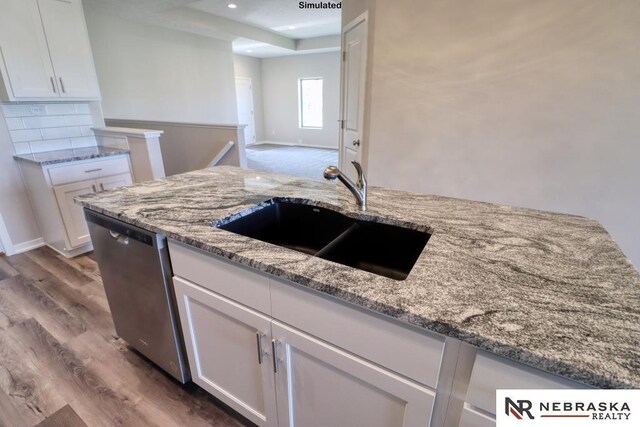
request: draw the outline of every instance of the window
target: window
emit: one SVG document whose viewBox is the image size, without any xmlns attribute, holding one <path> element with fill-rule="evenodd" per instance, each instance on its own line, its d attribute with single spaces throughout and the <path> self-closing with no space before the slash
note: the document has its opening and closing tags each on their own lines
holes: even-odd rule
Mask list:
<svg viewBox="0 0 640 427">
<path fill-rule="evenodd" d="M 302 128 L 323 128 L 323 78 L 301 78 L 299 81 L 299 126 Z"/>
</svg>

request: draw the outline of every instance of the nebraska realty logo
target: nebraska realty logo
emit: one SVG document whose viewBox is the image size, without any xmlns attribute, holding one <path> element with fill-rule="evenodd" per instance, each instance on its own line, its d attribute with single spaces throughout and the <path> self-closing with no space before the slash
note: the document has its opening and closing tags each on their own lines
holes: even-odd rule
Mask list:
<svg viewBox="0 0 640 427">
<path fill-rule="evenodd" d="M 496 390 L 496 417 L 497 427 L 539 425 L 572 427 L 581 426 L 640 426 L 640 390 Z"/>
</svg>

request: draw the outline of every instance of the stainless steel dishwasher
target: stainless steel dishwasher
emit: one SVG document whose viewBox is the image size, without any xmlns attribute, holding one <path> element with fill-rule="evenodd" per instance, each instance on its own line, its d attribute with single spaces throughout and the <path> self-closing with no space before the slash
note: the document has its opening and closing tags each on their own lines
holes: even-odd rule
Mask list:
<svg viewBox="0 0 640 427">
<path fill-rule="evenodd" d="M 182 383 L 190 380 L 183 340 L 177 317 L 177 311 L 174 292 L 171 283 L 172 272 L 165 237 L 125 223 L 87 209 L 84 209 L 97 261 L 117 334 L 130 345 Z"/>
</svg>

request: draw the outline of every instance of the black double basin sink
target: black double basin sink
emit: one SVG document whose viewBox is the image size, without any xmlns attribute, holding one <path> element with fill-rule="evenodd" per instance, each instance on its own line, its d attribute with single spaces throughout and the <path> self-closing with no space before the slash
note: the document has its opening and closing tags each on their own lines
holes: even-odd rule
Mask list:
<svg viewBox="0 0 640 427">
<path fill-rule="evenodd" d="M 396 280 L 404 280 L 410 272 L 431 236 L 427 232 L 371 221 L 350 218 L 333 210 L 284 200 L 273 200 L 263 204 L 256 211 L 228 220 L 223 220 L 214 225 L 219 228 L 248 237 L 301 252 Z"/>
</svg>

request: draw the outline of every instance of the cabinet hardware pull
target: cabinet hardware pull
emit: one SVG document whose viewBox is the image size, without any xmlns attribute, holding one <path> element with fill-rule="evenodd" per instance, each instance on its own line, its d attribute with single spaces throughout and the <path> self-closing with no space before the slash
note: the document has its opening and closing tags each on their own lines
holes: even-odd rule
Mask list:
<svg viewBox="0 0 640 427">
<path fill-rule="evenodd" d="M 105 191 L 104 185 L 103 183 L 99 183 L 99 186 L 101 191 Z"/>
<path fill-rule="evenodd" d="M 360 146 L 360 140 L 358 139 L 356 140 L 355 140 L 352 142 L 353 146 Z"/>
<path fill-rule="evenodd" d="M 91 187 L 94 193 L 97 192 L 97 189 L 95 184 L 92 184 Z"/>
<path fill-rule="evenodd" d="M 57 90 L 55 84 L 54 78 L 52 77 L 50 77 L 50 81 L 52 86 L 53 92 L 57 94 Z"/>
<path fill-rule="evenodd" d="M 262 365 L 263 359 L 262 342 L 261 335 L 260 333 L 256 333 L 257 348 L 258 354 L 258 363 Z"/>
<path fill-rule="evenodd" d="M 63 81 L 61 77 L 59 77 L 59 80 L 61 85 L 61 89 L 63 93 L 66 93 L 65 87 Z"/>
<path fill-rule="evenodd" d="M 85 173 L 89 173 L 101 171 L 103 169 L 101 168 L 95 168 L 97 169 L 93 169 L 85 170 Z"/>
<path fill-rule="evenodd" d="M 272 339 L 272 343 L 271 341 L 272 346 L 273 360 L 273 365 L 274 373 L 277 373 L 278 371 L 278 367 L 277 348 L 278 344 L 275 339 Z"/>
</svg>

